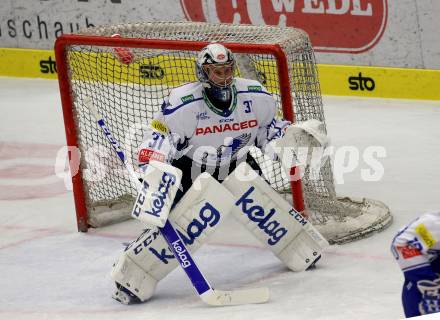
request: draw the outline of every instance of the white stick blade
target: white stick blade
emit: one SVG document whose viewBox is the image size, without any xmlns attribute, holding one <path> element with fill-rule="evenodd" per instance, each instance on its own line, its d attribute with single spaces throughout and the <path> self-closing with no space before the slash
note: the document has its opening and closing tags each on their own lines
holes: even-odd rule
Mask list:
<svg viewBox="0 0 440 320">
<path fill-rule="evenodd" d="M 206 303 L 213 306 L 227 306 L 249 304 L 255 304 L 264 303 L 268 301 L 270 297 L 269 289 L 265 287 L 261 288 L 255 288 L 239 290 L 229 291 L 214 290 L 210 290 L 201 295 L 202 300 Z"/>
</svg>

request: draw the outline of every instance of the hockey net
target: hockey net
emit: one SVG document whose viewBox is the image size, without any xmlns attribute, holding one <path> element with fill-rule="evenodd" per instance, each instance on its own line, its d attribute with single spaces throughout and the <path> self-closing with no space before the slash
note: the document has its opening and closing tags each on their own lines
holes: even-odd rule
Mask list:
<svg viewBox="0 0 440 320">
<path fill-rule="evenodd" d="M 123 219 L 128 219 L 136 194 L 136 190 L 95 120 L 85 105 L 85 99 L 91 99 L 128 156 L 130 162 L 135 166 L 137 149 L 143 139 L 143 131 L 172 88 L 196 80 L 195 69 L 195 58 L 199 50 L 209 42 L 215 41 L 223 43 L 235 53 L 238 61 L 237 76 L 259 80 L 273 95 L 280 107 L 278 116 L 297 122 L 313 119 L 325 122 L 320 89 L 314 54 L 307 34 L 298 29 L 261 26 L 195 23 L 191 22 L 155 22 L 106 26 L 87 29 L 79 35 L 66 35 L 59 38 L 55 48 L 68 145 L 78 148 L 72 158 L 78 157 L 80 164 L 79 173 L 72 176 L 79 231 L 87 231 L 88 226 L 97 227 Z M 306 208 L 311 220 L 331 243 L 342 243 L 362 238 L 389 225 L 392 219 L 388 207 L 381 202 L 365 198 L 357 200 L 336 195 L 330 158 L 323 160 L 318 176 L 306 165 L 300 168 L 302 179 L 292 184 L 282 169 L 280 163 L 271 161 L 255 148 L 252 152 L 272 186 L 298 209 Z M 116 58 L 115 48 L 123 48 L 130 51 L 129 61 L 122 62 Z M 110 37 L 116 33 L 121 37 Z M 73 174 L 77 170 L 71 165 Z"/>
</svg>

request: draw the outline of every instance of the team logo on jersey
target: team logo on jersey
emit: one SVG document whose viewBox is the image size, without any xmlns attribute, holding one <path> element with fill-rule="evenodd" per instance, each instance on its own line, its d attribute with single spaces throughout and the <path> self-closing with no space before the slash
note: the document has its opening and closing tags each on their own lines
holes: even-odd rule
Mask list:
<svg viewBox="0 0 440 320">
<path fill-rule="evenodd" d="M 218 148 L 217 149 L 217 157 L 222 158 L 228 158 L 233 159 L 237 152 L 247 145 L 251 137 L 251 133 L 246 133 L 234 138 L 228 142 Z"/>
<path fill-rule="evenodd" d="M 240 122 L 230 123 L 226 123 L 215 125 L 204 127 L 200 127 L 196 128 L 196 136 L 199 135 L 205 135 L 209 134 L 226 132 L 231 131 L 238 131 L 250 128 L 257 127 L 259 122 L 255 119 L 251 119 L 253 120 L 249 120 Z"/>
<path fill-rule="evenodd" d="M 201 120 L 206 120 L 211 118 L 207 115 L 207 112 L 200 112 L 202 113 L 198 113 L 196 116 L 196 119 Z"/>
<path fill-rule="evenodd" d="M 419 236 L 424 243 L 425 243 L 428 248 L 432 248 L 435 245 L 436 241 L 432 235 L 428 230 L 424 224 L 419 224 L 415 229 L 415 231 Z"/>
<path fill-rule="evenodd" d="M 168 133 L 168 129 L 166 125 L 162 122 L 156 119 L 154 119 L 150 124 L 151 128 L 152 128 L 159 132 L 163 134 L 167 134 Z"/>
</svg>

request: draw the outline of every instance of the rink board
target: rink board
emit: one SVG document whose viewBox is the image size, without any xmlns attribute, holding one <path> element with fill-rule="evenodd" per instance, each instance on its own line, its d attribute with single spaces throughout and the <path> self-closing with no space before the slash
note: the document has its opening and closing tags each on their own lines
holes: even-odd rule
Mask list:
<svg viewBox="0 0 440 320">
<path fill-rule="evenodd" d="M 318 69 L 322 93 L 326 95 L 392 98 L 427 100 L 440 100 L 440 91 L 436 88 L 440 88 L 440 70 L 374 67 L 366 66 L 350 66 L 318 64 Z M 57 78 L 54 52 L 49 50 L 42 50 L 7 48 L 0 48 L 0 76 L 53 79 Z M 129 67 L 139 70 L 142 65 L 151 63 L 142 61 Z M 162 81 L 169 86 L 167 74 Z M 188 68 L 188 61 L 183 61 L 182 67 Z M 147 83 L 152 81 L 139 78 Z M 154 62 L 159 65 L 165 61 Z M 120 65 L 121 69 L 128 67 L 124 65 Z"/>
</svg>

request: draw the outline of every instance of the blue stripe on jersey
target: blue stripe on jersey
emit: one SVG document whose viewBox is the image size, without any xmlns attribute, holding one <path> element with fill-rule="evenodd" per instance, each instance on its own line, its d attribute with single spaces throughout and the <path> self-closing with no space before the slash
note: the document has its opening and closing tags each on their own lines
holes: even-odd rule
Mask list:
<svg viewBox="0 0 440 320">
<path fill-rule="evenodd" d="M 196 101 L 203 100 L 203 98 L 196 98 L 198 99 L 191 100 L 187 102 L 185 102 L 173 108 L 169 109 L 167 108 L 168 106 L 163 107 L 162 110 L 163 114 L 166 115 L 172 114 L 174 112 L 184 106 Z"/>
<path fill-rule="evenodd" d="M 182 107 L 193 102 L 198 101 L 203 99 L 203 97 L 186 102 L 185 102 L 171 109 L 167 109 L 168 106 L 164 103 L 162 106 L 162 111 L 164 115 L 168 115 L 171 114 Z M 261 91 L 238 91 L 237 94 L 242 93 L 258 93 L 267 95 L 272 96 L 272 94 L 267 92 Z"/>
<path fill-rule="evenodd" d="M 268 92 L 260 91 L 237 91 L 237 94 L 244 93 L 256 93 L 265 94 L 271 96 L 272 96 L 272 94 Z"/>
</svg>

